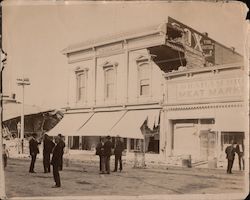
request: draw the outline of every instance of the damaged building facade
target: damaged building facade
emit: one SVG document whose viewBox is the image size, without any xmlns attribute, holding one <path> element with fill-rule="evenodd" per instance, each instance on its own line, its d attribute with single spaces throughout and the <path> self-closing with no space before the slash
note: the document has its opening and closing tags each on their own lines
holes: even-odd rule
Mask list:
<svg viewBox="0 0 250 200">
<path fill-rule="evenodd" d="M 245 132 L 243 85 L 243 57 L 237 53 L 232 48 L 228 48 L 208 37 L 208 33 L 201 33 L 169 17 L 167 23 L 130 32 L 118 34 L 69 46 L 62 51 L 67 57 L 70 71 L 69 88 L 69 107 L 60 123 L 48 133 L 54 135 L 60 133 L 66 136 L 66 142 L 70 150 L 90 150 L 95 148 L 100 136 L 121 136 L 124 140 L 128 151 L 137 150 L 142 150 L 159 154 L 165 159 L 188 154 L 192 156 L 193 161 L 205 161 L 211 158 L 219 158 L 232 138 L 244 144 Z"/>
</svg>

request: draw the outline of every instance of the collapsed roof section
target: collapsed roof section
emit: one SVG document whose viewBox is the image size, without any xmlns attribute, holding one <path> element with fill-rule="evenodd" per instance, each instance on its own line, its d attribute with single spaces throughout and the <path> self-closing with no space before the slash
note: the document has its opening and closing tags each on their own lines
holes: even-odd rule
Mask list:
<svg viewBox="0 0 250 200">
<path fill-rule="evenodd" d="M 235 52 L 234 48 L 229 48 L 223 45 L 208 37 L 208 33 L 201 33 L 170 17 L 166 26 L 166 40 L 164 45 L 154 46 L 148 48 L 151 54 L 155 55 L 152 60 L 165 72 L 176 71 L 185 69 L 196 68 L 209 67 L 219 65 L 242 62 L 244 58 L 239 54 Z"/>
</svg>

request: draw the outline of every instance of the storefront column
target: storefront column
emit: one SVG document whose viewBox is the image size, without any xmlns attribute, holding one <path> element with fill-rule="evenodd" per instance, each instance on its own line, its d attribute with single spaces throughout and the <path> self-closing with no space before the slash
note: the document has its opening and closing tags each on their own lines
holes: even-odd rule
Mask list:
<svg viewBox="0 0 250 200">
<path fill-rule="evenodd" d="M 220 159 L 220 156 L 222 151 L 221 148 L 222 150 L 221 136 L 221 131 L 217 131 L 217 159 Z"/>
<path fill-rule="evenodd" d="M 159 132 L 160 136 L 160 156 L 164 159 L 162 160 L 166 160 L 166 147 L 167 143 L 166 138 L 166 111 L 164 110 L 162 110 L 160 114 L 160 134 Z"/>
<path fill-rule="evenodd" d="M 167 143 L 167 150 L 166 152 L 167 156 L 172 156 L 173 152 L 172 153 L 173 147 L 172 149 L 173 145 L 173 133 L 174 135 L 173 131 L 173 127 L 172 120 L 167 120 L 167 128 L 166 126 L 167 130 L 167 135 L 166 133 L 167 137 L 166 139 Z"/>
<path fill-rule="evenodd" d="M 82 150 L 82 136 L 79 136 L 79 150 Z"/>
<path fill-rule="evenodd" d="M 68 153 L 69 151 L 69 136 L 65 136 L 65 152 Z"/>
<path fill-rule="evenodd" d="M 127 141 L 127 152 L 131 151 L 130 150 L 130 140 L 132 140 L 128 138 Z"/>
</svg>

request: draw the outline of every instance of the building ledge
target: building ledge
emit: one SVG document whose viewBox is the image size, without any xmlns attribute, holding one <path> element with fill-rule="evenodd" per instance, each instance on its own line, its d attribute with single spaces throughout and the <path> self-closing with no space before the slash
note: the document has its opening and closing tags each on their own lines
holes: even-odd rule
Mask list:
<svg viewBox="0 0 250 200">
<path fill-rule="evenodd" d="M 224 70 L 241 69 L 243 70 L 244 66 L 244 64 L 242 63 L 231 63 L 233 64 L 217 65 L 218 66 L 205 67 L 189 69 L 178 68 L 180 69 L 178 71 L 174 71 L 166 73 L 164 75 L 165 78 L 170 79 L 174 77 L 185 76 L 192 76 L 193 74 L 197 74 L 209 72 L 217 73 Z"/>
</svg>

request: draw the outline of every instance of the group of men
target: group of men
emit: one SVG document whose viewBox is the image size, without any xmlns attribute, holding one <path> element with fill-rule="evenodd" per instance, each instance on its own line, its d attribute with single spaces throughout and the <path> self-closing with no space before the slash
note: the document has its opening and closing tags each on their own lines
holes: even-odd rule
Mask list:
<svg viewBox="0 0 250 200">
<path fill-rule="evenodd" d="M 239 161 L 239 170 L 244 170 L 245 166 L 244 159 L 244 152 L 243 145 L 238 142 L 239 143 L 237 143 L 232 140 L 230 143 L 232 144 L 225 149 L 226 157 L 228 161 L 227 168 L 227 172 L 228 174 L 232 174 L 232 169 L 234 161 L 235 155 L 235 153 L 237 153 Z"/>
<path fill-rule="evenodd" d="M 100 161 L 100 174 L 110 174 L 110 159 L 111 155 L 115 154 L 115 167 L 113 171 L 113 172 L 117 172 L 118 166 L 118 161 L 119 163 L 119 171 L 121 172 L 123 168 L 122 167 L 122 153 L 124 150 L 124 145 L 119 136 L 116 137 L 116 140 L 114 145 L 111 141 L 111 137 L 109 136 L 107 136 L 105 141 L 101 136 L 100 141 L 97 145 L 96 150 L 96 155 L 99 155 Z"/>
<path fill-rule="evenodd" d="M 53 188 L 61 187 L 61 184 L 59 172 L 60 171 L 62 170 L 63 162 L 63 157 L 65 144 L 63 140 L 63 137 L 60 133 L 59 135 L 55 137 L 55 144 L 46 133 L 45 135 L 44 133 L 43 140 L 43 159 L 44 173 L 50 173 L 50 165 L 54 166 L 53 167 L 53 175 L 55 183 L 55 187 L 54 185 Z M 39 154 L 39 150 L 38 145 L 42 143 L 36 139 L 36 134 L 32 134 L 32 136 L 29 142 L 29 147 L 31 159 L 30 167 L 29 172 L 32 173 L 36 173 L 34 170 L 37 154 Z M 52 155 L 52 159 L 50 159 L 51 157 L 51 153 Z"/>
</svg>

